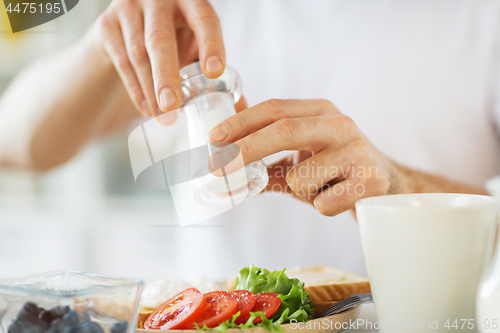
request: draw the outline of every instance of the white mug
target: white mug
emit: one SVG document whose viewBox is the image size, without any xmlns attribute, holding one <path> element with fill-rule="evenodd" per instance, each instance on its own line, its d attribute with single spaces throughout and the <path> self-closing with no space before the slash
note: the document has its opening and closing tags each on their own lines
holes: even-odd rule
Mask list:
<svg viewBox="0 0 500 333">
<path fill-rule="evenodd" d="M 477 332 L 479 323 L 475 319 L 475 300 L 478 284 L 486 262 L 493 245 L 494 233 L 497 221 L 497 204 L 492 197 L 475 195 L 434 193 L 427 194 L 407 194 L 373 197 L 360 200 L 356 203 L 356 211 L 360 229 L 363 248 L 378 320 L 376 324 L 380 327 L 380 332 L 428 332 L 455 331 Z"/>
</svg>

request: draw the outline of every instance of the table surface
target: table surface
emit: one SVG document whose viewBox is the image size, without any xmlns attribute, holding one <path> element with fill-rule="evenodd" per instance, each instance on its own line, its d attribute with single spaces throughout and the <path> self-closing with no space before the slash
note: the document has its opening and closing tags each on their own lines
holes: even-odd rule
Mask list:
<svg viewBox="0 0 500 333">
<path fill-rule="evenodd" d="M 360 314 L 357 323 L 361 324 L 353 329 L 348 329 L 342 332 L 372 333 L 377 333 L 380 331 L 377 329 L 370 329 L 377 320 L 375 309 L 373 303 L 368 303 L 370 304 L 365 304 L 361 305 Z M 360 321 L 363 320 L 363 322 Z"/>
</svg>

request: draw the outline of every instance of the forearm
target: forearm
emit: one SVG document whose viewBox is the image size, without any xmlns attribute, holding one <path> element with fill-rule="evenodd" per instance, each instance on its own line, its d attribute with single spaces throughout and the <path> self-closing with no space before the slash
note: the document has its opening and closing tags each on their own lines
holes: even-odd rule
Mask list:
<svg viewBox="0 0 500 333">
<path fill-rule="evenodd" d="M 40 170 L 45 170 L 63 163 L 72 157 L 90 140 L 108 130 L 116 117 L 115 113 L 122 108 L 123 114 L 122 121 L 127 122 L 134 116 L 124 88 L 111 62 L 95 47 L 90 32 L 67 49 L 35 63 L 24 70 L 14 81 L 0 101 L 0 165 L 14 166 Z"/>
<path fill-rule="evenodd" d="M 480 194 L 484 195 L 488 194 L 485 189 L 476 187 L 448 179 L 444 177 L 410 169 L 401 165 L 397 165 L 398 173 L 399 175 L 396 182 L 396 193 L 457 193 Z"/>
</svg>

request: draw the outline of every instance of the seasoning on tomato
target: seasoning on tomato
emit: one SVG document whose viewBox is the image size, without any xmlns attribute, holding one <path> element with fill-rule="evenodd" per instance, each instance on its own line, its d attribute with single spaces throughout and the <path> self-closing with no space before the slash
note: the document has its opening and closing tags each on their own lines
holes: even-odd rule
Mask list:
<svg viewBox="0 0 500 333">
<path fill-rule="evenodd" d="M 249 291 L 245 290 L 236 290 L 230 293 L 237 299 L 238 303 L 236 312 L 240 311 L 240 314 L 234 323 L 239 324 L 244 323 L 248 320 L 250 311 L 254 306 L 256 302 L 255 296 Z"/>
<path fill-rule="evenodd" d="M 191 323 L 183 327 L 185 329 L 194 329 L 196 324 L 199 328 L 206 326 L 209 328 L 213 328 L 217 326 L 221 323 L 231 318 L 237 311 L 237 306 L 238 302 L 236 298 L 228 292 L 222 291 L 215 291 L 204 294 L 207 304 L 202 313 Z"/>
<path fill-rule="evenodd" d="M 256 299 L 256 303 L 250 312 L 255 312 L 262 311 L 267 319 L 271 318 L 278 310 L 281 304 L 281 300 L 276 293 L 259 293 L 255 295 Z M 254 320 L 254 324 L 258 324 L 258 323 L 262 322 L 262 318 L 259 316 Z"/>
<path fill-rule="evenodd" d="M 203 312 L 207 304 L 207 301 L 203 294 L 194 288 L 189 288 L 169 299 L 154 311 L 145 321 L 144 326 L 147 329 L 159 329 L 164 330 L 180 328 L 191 322 Z"/>
</svg>

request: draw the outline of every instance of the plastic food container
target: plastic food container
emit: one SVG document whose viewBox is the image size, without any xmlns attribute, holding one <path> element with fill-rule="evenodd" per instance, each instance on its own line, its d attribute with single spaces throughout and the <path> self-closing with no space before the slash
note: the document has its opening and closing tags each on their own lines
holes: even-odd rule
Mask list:
<svg viewBox="0 0 500 333">
<path fill-rule="evenodd" d="M 0 332 L 5 333 L 131 333 L 135 331 L 138 314 L 140 296 L 143 289 L 143 282 L 139 279 L 126 279 L 108 278 L 81 272 L 67 271 L 52 271 L 30 276 L 0 280 Z"/>
</svg>

